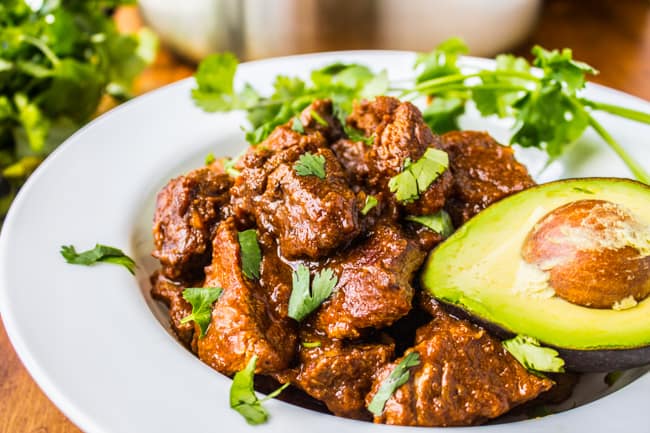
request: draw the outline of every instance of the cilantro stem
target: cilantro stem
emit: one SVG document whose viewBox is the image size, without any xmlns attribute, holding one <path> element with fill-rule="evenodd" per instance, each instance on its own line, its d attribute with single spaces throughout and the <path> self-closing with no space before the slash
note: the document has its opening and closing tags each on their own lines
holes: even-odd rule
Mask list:
<svg viewBox="0 0 650 433">
<path fill-rule="evenodd" d="M 53 66 L 57 66 L 60 62 L 60 60 L 48 46 L 41 40 L 37 38 L 27 35 L 21 35 L 21 39 L 26 43 L 31 45 L 39 49 L 46 58 L 51 62 Z"/>
<path fill-rule="evenodd" d="M 483 84 L 470 85 L 462 84 L 449 84 L 427 89 L 427 95 L 434 95 L 450 91 L 463 90 L 492 90 L 508 92 L 521 91 L 527 91 L 531 90 L 523 86 L 499 83 L 487 83 Z"/>
<path fill-rule="evenodd" d="M 623 107 L 582 98 L 578 99 L 586 106 L 590 107 L 596 110 L 602 111 L 642 123 L 650 124 L 650 114 L 643 112 Z"/>
<path fill-rule="evenodd" d="M 630 155 L 627 152 L 591 114 L 588 114 L 590 125 L 617 154 L 624 162 L 637 179 L 638 180 L 646 184 L 650 185 L 650 174 Z"/>
<path fill-rule="evenodd" d="M 461 73 L 437 78 L 421 82 L 411 89 L 406 93 L 412 93 L 416 92 L 426 94 L 428 93 L 430 88 L 434 88 L 441 85 L 446 84 L 465 81 L 466 79 L 478 77 L 481 78 L 497 78 L 501 77 L 506 78 L 518 78 L 528 80 L 535 83 L 539 83 L 539 78 L 528 72 L 516 71 L 483 71 L 466 74 Z"/>
</svg>

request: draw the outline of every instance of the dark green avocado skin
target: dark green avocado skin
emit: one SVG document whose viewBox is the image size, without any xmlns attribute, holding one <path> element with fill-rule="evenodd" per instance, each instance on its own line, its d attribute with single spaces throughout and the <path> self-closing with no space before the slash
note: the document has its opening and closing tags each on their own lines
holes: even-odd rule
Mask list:
<svg viewBox="0 0 650 433">
<path fill-rule="evenodd" d="M 587 373 L 596 373 L 616 371 L 650 365 L 650 346 L 630 349 L 613 350 L 609 349 L 597 350 L 574 350 L 555 347 L 551 345 L 543 344 L 557 350 L 560 356 L 565 362 L 565 371 Z M 502 340 L 513 338 L 515 334 L 503 329 L 495 324 L 481 319 L 456 306 L 439 301 L 445 310 L 450 314 L 459 318 L 468 320 L 484 328 L 489 332 Z"/>
</svg>

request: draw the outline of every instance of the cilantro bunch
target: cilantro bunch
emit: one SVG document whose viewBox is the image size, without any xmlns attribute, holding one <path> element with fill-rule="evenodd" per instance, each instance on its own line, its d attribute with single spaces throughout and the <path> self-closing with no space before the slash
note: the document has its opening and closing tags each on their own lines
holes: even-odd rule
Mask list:
<svg viewBox="0 0 650 433">
<path fill-rule="evenodd" d="M 110 15 L 115 6 L 134 3 L 128 0 L 44 0 L 40 1 L 4 0 L 0 4 L 0 171 L 0 217 L 5 214 L 15 194 L 26 178 L 55 147 L 91 118 L 104 93 L 121 100 L 128 98 L 132 81 L 155 56 L 156 40 L 152 33 L 143 31 L 136 35 L 124 35 L 119 33 Z"/>
<path fill-rule="evenodd" d="M 507 54 L 496 56 L 496 68 L 467 71 L 461 68 L 460 57 L 469 50 L 462 40 L 454 37 L 444 42 L 431 52 L 419 54 L 413 67 L 413 83 L 405 87 L 402 82 L 390 82 L 385 71 L 375 73 L 364 65 L 336 63 L 312 71 L 309 80 L 286 76 L 276 76 L 272 95 L 263 96 L 248 83 L 236 92 L 233 81 L 238 63 L 236 58 L 230 53 L 212 55 L 202 62 L 195 76 L 198 86 L 191 93 L 197 105 L 210 112 L 238 110 L 245 110 L 251 126 L 245 137 L 253 145 L 263 141 L 276 126 L 288 122 L 315 99 L 328 98 L 333 100 L 337 116 L 345 126 L 345 117 L 352 110 L 352 101 L 382 95 L 391 95 L 406 99 L 426 98 L 428 103 L 423 110 L 423 118 L 435 133 L 459 129 L 458 118 L 473 104 L 482 115 L 514 119 L 514 125 L 510 143 L 543 149 L 552 161 L 558 158 L 589 128 L 593 128 L 620 157 L 638 180 L 650 185 L 650 176 L 591 114 L 595 111 L 602 111 L 650 125 L 650 114 L 587 99 L 581 96 L 588 75 L 598 73 L 591 66 L 573 59 L 571 49 L 549 51 L 537 46 L 532 49 L 534 59 L 532 64 L 523 58 Z M 346 125 L 346 131 L 352 140 L 368 140 Z"/>
</svg>

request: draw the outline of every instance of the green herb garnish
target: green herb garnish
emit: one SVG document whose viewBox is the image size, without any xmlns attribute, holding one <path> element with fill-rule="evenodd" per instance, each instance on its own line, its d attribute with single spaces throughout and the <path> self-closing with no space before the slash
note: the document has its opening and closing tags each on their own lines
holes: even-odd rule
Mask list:
<svg viewBox="0 0 650 433">
<path fill-rule="evenodd" d="M 312 282 L 310 292 L 310 270 L 305 266 L 300 264 L 292 275 L 292 290 L 289 301 L 288 310 L 288 316 L 298 321 L 302 321 L 307 316 L 321 305 L 331 294 L 338 281 L 332 269 L 326 268 L 315 274 Z"/>
<path fill-rule="evenodd" d="M 248 424 L 257 425 L 267 422 L 269 416 L 268 411 L 261 405 L 265 402 L 278 396 L 285 388 L 289 386 L 287 382 L 279 388 L 262 399 L 258 398 L 254 390 L 254 375 L 257 358 L 257 356 L 253 356 L 248 363 L 244 370 L 237 372 L 233 378 L 232 384 L 230 390 L 230 407 L 239 413 L 244 417 Z"/>
<path fill-rule="evenodd" d="M 200 287 L 195 288 L 187 288 L 183 290 L 182 296 L 192 307 L 192 313 L 180 320 L 182 324 L 193 321 L 200 327 L 200 339 L 204 336 L 211 321 L 212 305 L 221 295 L 223 291 L 223 289 L 219 287 Z"/>
<path fill-rule="evenodd" d="M 305 133 L 304 126 L 301 121 L 299 117 L 294 117 L 292 122 L 292 126 L 291 129 L 296 132 L 303 134 Z"/>
<path fill-rule="evenodd" d="M 216 161 L 215 155 L 211 152 L 205 156 L 204 162 L 206 166 L 210 165 Z"/>
<path fill-rule="evenodd" d="M 240 253 L 242 265 L 242 271 L 245 276 L 251 280 L 260 278 L 260 268 L 262 257 L 260 248 L 257 239 L 256 229 L 249 229 L 238 233 L 238 240 L 240 248 Z"/>
<path fill-rule="evenodd" d="M 536 372 L 564 372 L 564 360 L 561 359 L 557 351 L 551 348 L 541 346 L 539 342 L 534 338 L 521 335 L 517 335 L 515 338 L 501 342 L 508 351 L 514 357 L 527 369 Z"/>
<path fill-rule="evenodd" d="M 362 215 L 367 215 L 373 208 L 377 206 L 378 202 L 378 201 L 374 196 L 370 195 L 368 195 L 365 202 L 364 206 L 361 210 Z"/>
<path fill-rule="evenodd" d="M 398 201 L 405 203 L 409 203 L 415 201 L 430 185 L 434 180 L 448 168 L 449 161 L 447 153 L 439 149 L 428 148 L 419 160 L 412 164 L 409 158 L 404 162 L 404 168 L 402 172 L 391 178 L 388 184 L 390 191 L 394 193 Z"/>
<path fill-rule="evenodd" d="M 650 125 L 650 114 L 580 97 L 587 75 L 597 73 L 591 66 L 573 59 L 571 49 L 549 51 L 537 46 L 532 49 L 534 57 L 533 66 L 541 68 L 541 74 L 533 70 L 526 59 L 508 55 L 496 56 L 496 69 L 460 70 L 460 56 L 468 51 L 463 41 L 456 37 L 442 43 L 433 51 L 419 55 L 414 65 L 414 85 L 403 86 L 403 81 L 391 83 L 384 71 L 375 74 L 363 65 L 337 63 L 312 71 L 310 82 L 293 77 L 277 76 L 271 96 L 262 96 L 248 84 L 237 94 L 232 87 L 232 78 L 237 66 L 236 59 L 227 54 L 216 55 L 205 60 L 206 68 L 200 68 L 196 75 L 199 86 L 194 95 L 196 103 L 205 107 L 205 100 L 218 100 L 209 107 L 214 111 L 246 110 L 252 129 L 247 134 L 247 139 L 253 144 L 260 143 L 276 126 L 286 123 L 315 99 L 330 98 L 334 104 L 334 114 L 341 122 L 351 140 L 372 144 L 374 137 L 365 137 L 345 123 L 346 115 L 352 111 L 352 101 L 384 94 L 407 98 L 429 97 L 432 102 L 423 111 L 423 117 L 433 131 L 439 133 L 459 129 L 458 118 L 463 114 L 468 103 L 473 103 L 483 116 L 507 117 L 515 120 L 510 143 L 543 149 L 551 160 L 558 158 L 590 127 L 618 154 L 638 180 L 650 184 L 650 175 L 604 128 L 591 114 L 595 111 L 601 111 Z M 213 80 L 220 82 L 217 86 L 206 85 Z M 412 184 L 408 196 L 414 197 Z"/>
<path fill-rule="evenodd" d="M 120 249 L 100 244 L 96 244 L 94 248 L 77 254 L 74 246 L 61 246 L 60 253 L 68 263 L 89 266 L 99 262 L 111 263 L 123 266 L 132 274 L 135 275 L 135 262 Z"/>
<path fill-rule="evenodd" d="M 0 171 L 3 181 L 9 182 L 11 187 L 0 203 L 0 218 L 4 215 L 11 200 L 26 178 L 50 152 L 91 118 L 96 111 L 103 96 L 108 95 L 119 101 L 129 98 L 133 79 L 154 59 L 157 42 L 153 33 L 145 29 L 136 34 L 128 35 L 120 33 L 108 11 L 120 5 L 134 3 L 129 0 L 104 0 L 100 2 L 73 0 L 62 1 L 58 0 L 45 1 L 7 0 L 0 2 Z"/>
<path fill-rule="evenodd" d="M 368 410 L 376 416 L 381 416 L 387 401 L 399 387 L 406 383 L 409 379 L 410 375 L 409 369 L 420 364 L 419 352 L 411 352 L 396 366 L 387 378 L 383 380 L 377 392 L 368 406 Z"/>
<path fill-rule="evenodd" d="M 308 348 L 316 348 L 321 347 L 321 342 L 319 341 L 305 341 L 301 343 L 303 347 Z"/>
<path fill-rule="evenodd" d="M 416 216 L 410 215 L 406 217 L 406 220 L 416 222 L 425 226 L 435 232 L 446 238 L 452 234 L 454 230 L 453 224 L 448 213 L 443 210 L 441 210 L 435 214 L 420 216 Z"/>
<path fill-rule="evenodd" d="M 323 126 L 328 126 L 328 122 L 315 111 L 313 109 L 310 113 L 311 117 L 319 124 Z"/>
<path fill-rule="evenodd" d="M 298 175 L 305 176 L 314 175 L 321 179 L 325 179 L 326 175 L 325 166 L 325 157 L 322 155 L 315 155 L 310 152 L 307 152 L 300 156 L 298 160 L 294 165 L 294 169 Z"/>
</svg>

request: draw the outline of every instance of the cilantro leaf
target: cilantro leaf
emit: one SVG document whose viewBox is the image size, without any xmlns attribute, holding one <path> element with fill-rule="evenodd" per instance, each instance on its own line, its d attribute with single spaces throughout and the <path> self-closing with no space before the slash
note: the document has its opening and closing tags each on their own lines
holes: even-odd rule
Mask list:
<svg viewBox="0 0 650 433">
<path fill-rule="evenodd" d="M 300 156 L 298 160 L 294 165 L 294 169 L 298 175 L 305 176 L 314 175 L 321 179 L 325 179 L 326 175 L 325 166 L 325 157 L 322 155 L 315 155 L 310 152 L 307 152 Z"/>
<path fill-rule="evenodd" d="M 441 210 L 434 214 L 430 215 L 416 216 L 410 215 L 406 217 L 406 220 L 420 223 L 445 238 L 449 237 L 453 233 L 454 229 L 451 219 L 448 213 L 443 210 Z"/>
<path fill-rule="evenodd" d="M 204 110 L 209 112 L 233 110 L 239 108 L 238 100 L 235 94 L 233 85 L 234 77 L 238 64 L 237 58 L 231 53 L 213 54 L 207 57 L 201 62 L 195 75 L 195 77 L 198 87 L 192 90 L 192 96 L 196 104 Z"/>
<path fill-rule="evenodd" d="M 378 204 L 378 200 L 372 195 L 368 195 L 365 202 L 364 206 L 361 211 L 362 215 L 366 215 Z"/>
<path fill-rule="evenodd" d="M 426 124 L 430 127 L 432 131 L 438 134 L 443 134 L 450 131 L 459 130 L 458 118 L 465 112 L 465 99 L 454 97 L 435 97 L 432 101 L 422 112 L 423 118 Z"/>
<path fill-rule="evenodd" d="M 412 164 L 409 160 L 405 161 L 404 168 L 402 172 L 390 179 L 388 185 L 391 192 L 395 193 L 397 200 L 403 203 L 409 203 L 416 200 L 431 184 L 434 180 L 448 168 L 449 162 L 447 153 L 439 149 L 428 148 L 420 159 Z"/>
<path fill-rule="evenodd" d="M 135 261 L 129 257 L 120 249 L 100 244 L 96 244 L 94 248 L 77 254 L 75 247 L 71 245 L 61 247 L 60 252 L 68 264 L 75 264 L 89 266 L 99 262 L 111 263 L 123 266 L 133 275 L 135 274 Z"/>
<path fill-rule="evenodd" d="M 541 346 L 537 340 L 531 337 L 520 335 L 515 336 L 517 337 L 501 342 L 507 351 L 523 365 L 526 369 L 537 372 L 564 372 L 564 361 L 558 355 L 557 351 L 551 348 Z"/>
<path fill-rule="evenodd" d="M 572 60 L 572 49 L 565 48 L 561 51 L 555 50 L 549 51 L 538 45 L 532 48 L 532 54 L 535 56 L 534 65 L 543 69 L 546 78 L 560 83 L 567 91 L 572 92 L 583 88 L 586 82 L 585 75 L 590 74 L 595 75 L 598 71 L 586 63 Z"/>
<path fill-rule="evenodd" d="M 459 66 L 457 65 L 458 57 L 468 52 L 468 47 L 462 39 L 456 37 L 452 37 L 438 45 L 435 49 L 428 53 L 421 53 L 417 56 L 414 69 L 420 69 L 420 73 L 417 76 L 415 82 L 418 84 L 439 77 L 456 74 L 460 72 Z"/>
<path fill-rule="evenodd" d="M 388 377 L 383 380 L 378 390 L 368 406 L 368 410 L 376 416 L 380 416 L 384 409 L 386 403 L 397 389 L 408 381 L 410 376 L 410 368 L 420 364 L 420 358 L 419 353 L 414 351 L 405 356 L 402 360 L 393 370 Z"/>
<path fill-rule="evenodd" d="M 260 275 L 260 268 L 262 257 L 260 248 L 257 239 L 256 229 L 247 229 L 249 230 L 242 231 L 238 233 L 238 240 L 240 247 L 240 252 L 242 264 L 242 271 L 245 276 L 250 279 L 258 279 Z"/>
<path fill-rule="evenodd" d="M 292 122 L 292 126 L 291 129 L 296 132 L 303 134 L 305 133 L 304 126 L 301 121 L 299 117 L 294 117 Z"/>
<path fill-rule="evenodd" d="M 249 425 L 258 425 L 266 422 L 269 416 L 268 411 L 261 405 L 266 401 L 279 395 L 290 383 L 286 383 L 279 388 L 260 400 L 257 396 L 254 390 L 254 375 L 257 358 L 257 356 L 253 356 L 249 361 L 244 369 L 238 372 L 234 375 L 230 390 L 230 407 L 242 415 Z"/>
<path fill-rule="evenodd" d="M 210 165 L 216 161 L 216 159 L 215 155 L 211 152 L 207 154 L 204 159 L 204 164 L 207 165 L 205 166 Z"/>
<path fill-rule="evenodd" d="M 211 321 L 212 308 L 212 304 L 222 295 L 223 289 L 219 287 L 196 287 L 194 288 L 187 288 L 183 290 L 182 296 L 192 306 L 192 310 L 191 314 L 181 319 L 181 323 L 186 323 L 192 321 L 199 325 L 200 331 L 200 339 L 204 336 Z"/>
<path fill-rule="evenodd" d="M 301 263 L 292 274 L 292 290 L 289 301 L 288 310 L 288 316 L 298 321 L 301 321 L 317 308 L 330 296 L 338 281 L 332 270 L 328 268 L 323 269 L 318 273 L 316 273 L 311 284 L 311 294 L 310 291 L 310 272 L 308 268 Z"/>
</svg>

